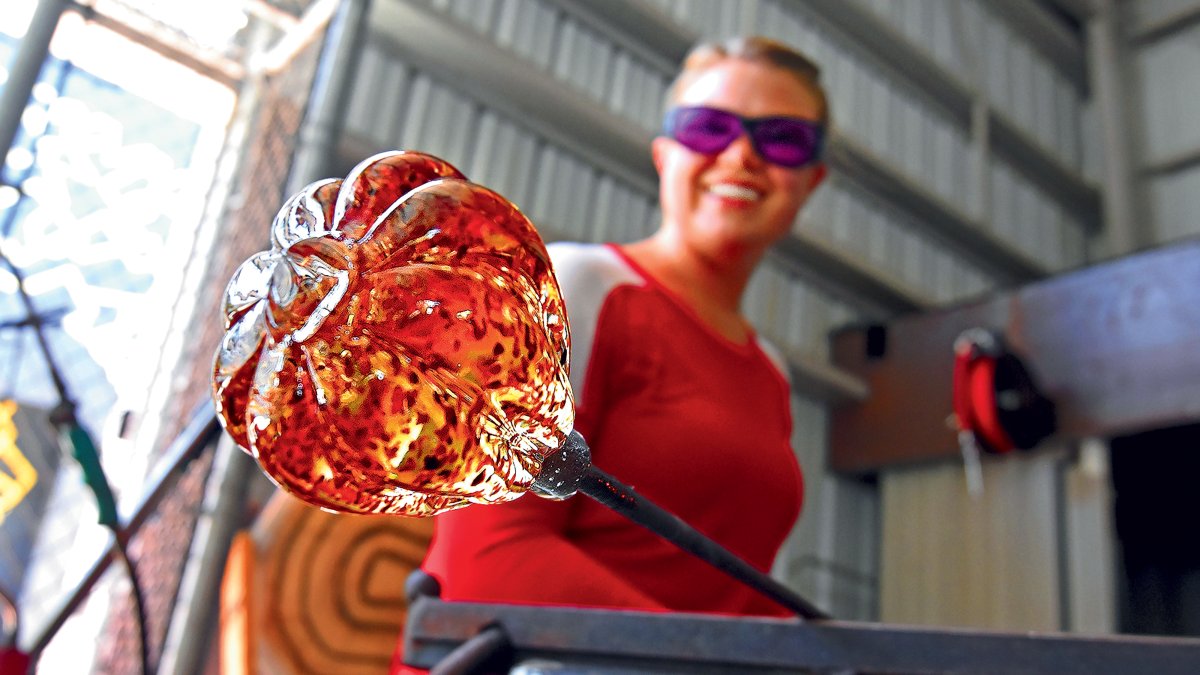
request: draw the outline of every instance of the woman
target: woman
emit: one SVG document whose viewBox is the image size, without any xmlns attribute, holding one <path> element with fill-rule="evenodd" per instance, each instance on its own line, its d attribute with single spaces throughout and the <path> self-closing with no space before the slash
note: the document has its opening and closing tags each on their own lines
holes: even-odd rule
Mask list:
<svg viewBox="0 0 1200 675">
<path fill-rule="evenodd" d="M 799 513 L 803 481 L 789 442 L 791 427 L 788 386 L 780 359 L 769 356 L 739 309 L 747 282 L 768 248 L 789 232 L 798 211 L 827 173 L 818 157 L 828 108 L 814 65 L 785 46 L 757 37 L 694 49 L 670 92 L 664 133 L 652 142 L 653 160 L 660 177 L 661 227 L 646 240 L 620 246 L 561 244 L 550 247 L 572 327 L 572 383 L 577 403 L 576 426 L 591 445 L 594 464 L 685 520 L 755 566 L 767 571 Z M 788 611 L 646 530 L 581 496 L 561 503 L 529 496 L 506 505 L 468 508 L 440 516 L 424 568 L 441 581 L 444 599 L 767 615 L 784 615 Z"/>
</svg>

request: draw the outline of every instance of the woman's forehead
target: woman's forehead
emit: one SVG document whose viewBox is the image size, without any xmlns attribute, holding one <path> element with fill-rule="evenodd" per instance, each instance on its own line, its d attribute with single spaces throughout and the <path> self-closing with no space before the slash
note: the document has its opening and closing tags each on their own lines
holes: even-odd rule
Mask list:
<svg viewBox="0 0 1200 675">
<path fill-rule="evenodd" d="M 770 64 L 736 58 L 728 58 L 713 64 L 697 74 L 681 92 L 678 103 L 684 105 L 711 105 L 749 116 L 783 115 L 813 118 L 819 113 L 820 103 L 817 95 L 811 87 L 790 71 Z"/>
</svg>

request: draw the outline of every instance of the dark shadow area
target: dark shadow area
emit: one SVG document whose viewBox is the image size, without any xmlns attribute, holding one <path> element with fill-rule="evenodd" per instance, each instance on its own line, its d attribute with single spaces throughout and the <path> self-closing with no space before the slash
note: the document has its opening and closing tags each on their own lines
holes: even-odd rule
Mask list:
<svg viewBox="0 0 1200 675">
<path fill-rule="evenodd" d="M 1115 498 L 1115 523 L 1123 566 L 1118 580 L 1119 628 L 1122 633 L 1188 636 L 1200 636 L 1200 484 L 1200 423 L 1117 436 L 1111 440 L 1112 476 Z"/>
</svg>

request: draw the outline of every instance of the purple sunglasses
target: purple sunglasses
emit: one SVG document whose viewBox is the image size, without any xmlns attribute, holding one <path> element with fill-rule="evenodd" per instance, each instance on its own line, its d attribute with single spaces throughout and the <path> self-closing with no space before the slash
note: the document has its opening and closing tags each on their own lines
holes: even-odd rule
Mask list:
<svg viewBox="0 0 1200 675">
<path fill-rule="evenodd" d="M 686 106 L 669 109 L 664 121 L 663 133 L 693 151 L 706 155 L 714 155 L 721 152 L 744 132 L 748 134 L 757 153 L 768 162 L 788 168 L 798 168 L 814 162 L 820 157 L 824 136 L 824 127 L 820 123 L 795 117 L 781 116 L 746 118 L 724 110 L 700 106 Z"/>
</svg>

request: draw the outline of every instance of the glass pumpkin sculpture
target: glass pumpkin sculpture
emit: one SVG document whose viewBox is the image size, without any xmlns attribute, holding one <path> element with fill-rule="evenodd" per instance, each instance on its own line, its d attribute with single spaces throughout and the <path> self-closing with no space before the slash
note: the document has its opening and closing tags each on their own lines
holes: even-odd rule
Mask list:
<svg viewBox="0 0 1200 675">
<path fill-rule="evenodd" d="M 224 306 L 227 330 L 214 358 L 213 395 L 223 426 L 279 486 L 309 503 L 332 511 L 425 516 L 473 503 L 497 503 L 517 498 L 531 487 L 544 460 L 562 447 L 573 424 L 573 403 L 568 380 L 569 334 L 565 311 L 543 241 L 527 218 L 503 196 L 468 180 L 450 164 L 419 152 L 386 152 L 363 161 L 345 179 L 314 182 L 285 203 L 270 229 L 270 248 L 243 262 L 226 288 Z"/>
</svg>

